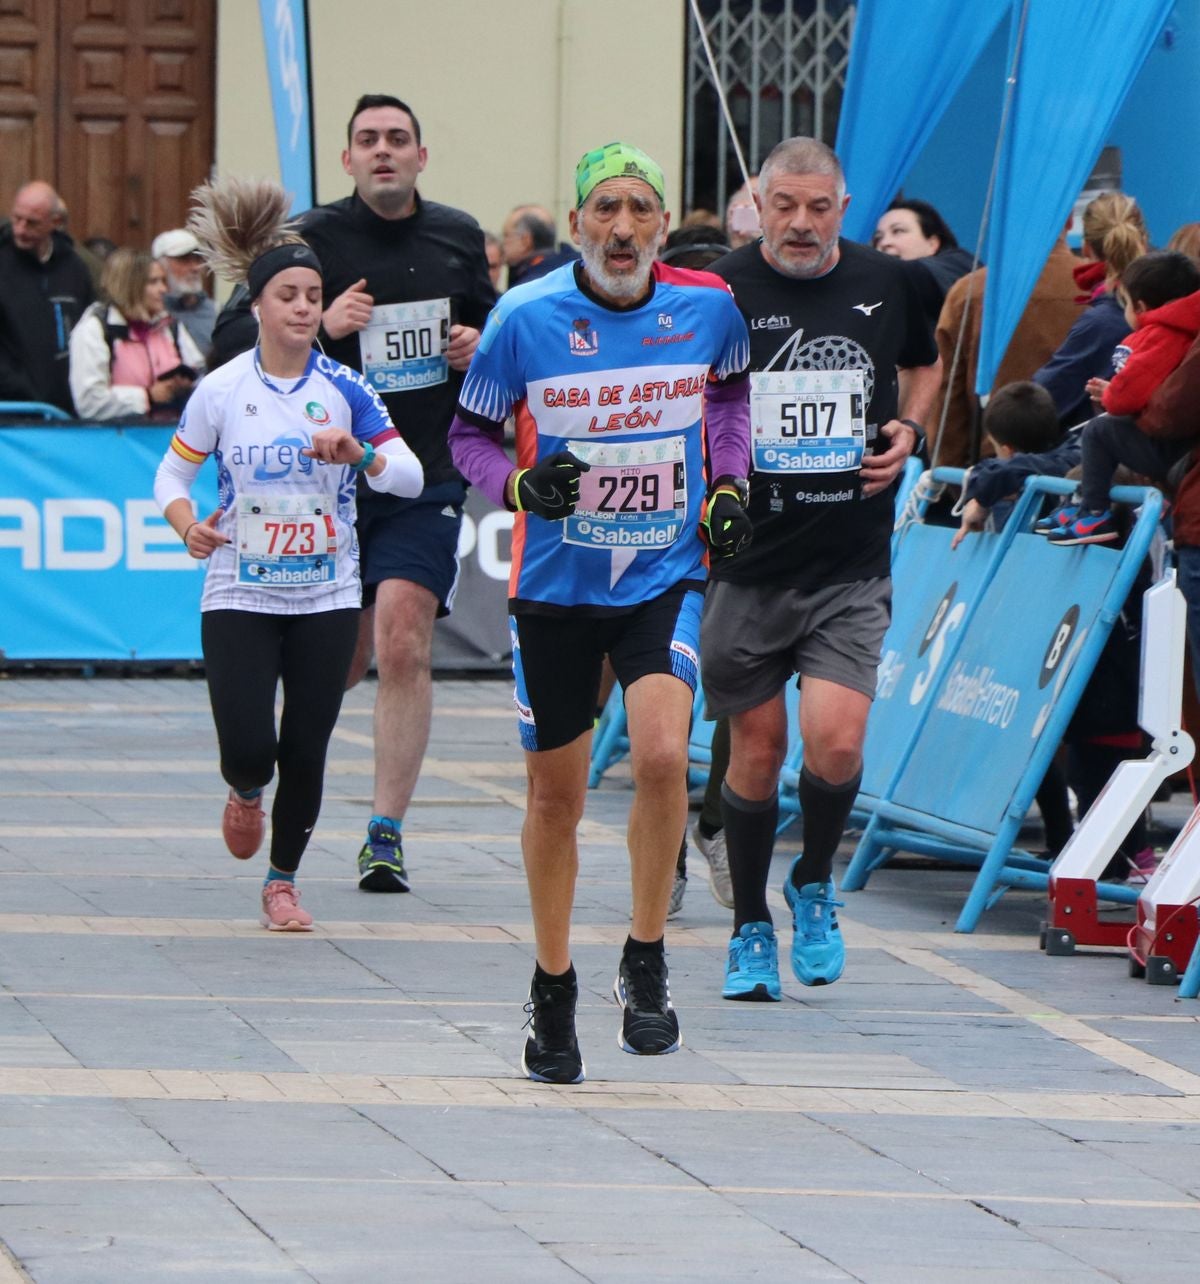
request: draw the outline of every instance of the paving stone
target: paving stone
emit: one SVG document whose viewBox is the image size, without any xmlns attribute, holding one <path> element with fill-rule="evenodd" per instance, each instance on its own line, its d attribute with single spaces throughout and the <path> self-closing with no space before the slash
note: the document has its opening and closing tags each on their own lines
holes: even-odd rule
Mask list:
<svg viewBox="0 0 1200 1284">
<path fill-rule="evenodd" d="M 587 797 L 573 952 L 580 981 L 578 1028 L 590 1078 L 580 1089 L 528 1084 L 518 1071 L 533 950 L 519 841 L 525 785 L 507 681 L 438 681 L 429 758 L 405 827 L 413 894 L 375 897 L 357 891 L 354 859 L 370 804 L 372 682 L 350 691 L 331 751 L 324 810 L 300 872 L 305 902 L 328 930 L 304 937 L 265 933 L 255 926 L 264 855 L 243 866 L 225 853 L 218 831 L 222 794 L 205 685 L 193 679 L 12 679 L 0 688 L 0 1237 L 35 1284 L 159 1284 L 173 1278 L 364 1284 L 401 1278 L 519 1282 L 741 1279 L 854 1280 L 869 1284 L 1194 1284 L 1200 1252 L 1200 1090 L 1200 1007 L 1126 978 L 1122 958 L 1097 952 L 1050 960 L 1035 945 L 1045 897 L 1010 891 L 969 938 L 952 933 L 971 875 L 915 858 L 877 871 L 866 891 L 846 897 L 847 975 L 835 986 L 808 990 L 793 981 L 785 958 L 791 920 L 778 890 L 801 836 L 794 825 L 778 841 L 769 894 L 785 950 L 782 1004 L 732 1004 L 719 999 L 730 912 L 713 901 L 695 850 L 683 913 L 668 926 L 669 967 L 685 1045 L 668 1058 L 623 1054 L 611 984 L 628 923 L 627 763 Z M 1173 802 L 1155 813 L 1184 820 L 1189 808 Z"/>
</svg>

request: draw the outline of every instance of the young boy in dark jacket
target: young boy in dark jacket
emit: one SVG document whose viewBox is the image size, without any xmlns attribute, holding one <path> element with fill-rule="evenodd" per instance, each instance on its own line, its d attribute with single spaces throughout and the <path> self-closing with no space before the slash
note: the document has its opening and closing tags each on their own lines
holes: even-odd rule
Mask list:
<svg viewBox="0 0 1200 1284">
<path fill-rule="evenodd" d="M 1056 406 L 1050 393 L 1044 387 L 1029 380 L 1007 384 L 990 397 L 983 416 L 982 429 L 995 451 L 995 457 L 982 460 L 970 469 L 964 483 L 961 525 L 951 544 L 954 550 L 970 532 L 983 530 L 990 516 L 993 529 L 1001 529 L 1027 477 L 1035 475 L 1065 476 L 1080 463 L 1080 426 L 1061 437 Z"/>
</svg>

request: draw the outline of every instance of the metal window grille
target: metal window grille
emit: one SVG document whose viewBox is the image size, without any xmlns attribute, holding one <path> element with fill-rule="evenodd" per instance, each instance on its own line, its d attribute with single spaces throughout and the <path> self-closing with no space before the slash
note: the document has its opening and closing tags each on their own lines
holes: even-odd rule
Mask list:
<svg viewBox="0 0 1200 1284">
<path fill-rule="evenodd" d="M 833 144 L 844 86 L 855 13 L 854 0 L 701 0 L 700 7 L 720 77 L 750 170 L 755 173 L 771 148 L 784 138 L 803 133 Z M 712 75 L 690 6 L 686 8 L 687 42 L 684 193 L 686 210 L 702 206 L 720 212 L 742 180 L 722 116 Z"/>
</svg>

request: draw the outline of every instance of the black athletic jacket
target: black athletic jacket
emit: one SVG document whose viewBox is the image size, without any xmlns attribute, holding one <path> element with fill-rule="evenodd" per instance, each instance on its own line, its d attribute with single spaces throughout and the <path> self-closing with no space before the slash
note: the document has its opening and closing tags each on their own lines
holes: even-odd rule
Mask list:
<svg viewBox="0 0 1200 1284">
<path fill-rule="evenodd" d="M 409 217 L 393 221 L 380 218 L 355 195 L 314 209 L 302 216 L 300 230 L 320 258 L 324 273 L 325 305 L 363 277 L 376 305 L 449 298 L 451 323 L 482 329 L 497 298 L 489 278 L 482 231 L 476 221 L 464 212 L 417 197 L 416 211 Z M 443 384 L 382 395 L 395 425 L 422 463 L 427 487 L 459 478 L 446 442 L 464 375 L 452 370 Z M 322 344 L 329 356 L 359 371 L 361 367 L 358 333 L 335 341 L 321 333 Z"/>
</svg>

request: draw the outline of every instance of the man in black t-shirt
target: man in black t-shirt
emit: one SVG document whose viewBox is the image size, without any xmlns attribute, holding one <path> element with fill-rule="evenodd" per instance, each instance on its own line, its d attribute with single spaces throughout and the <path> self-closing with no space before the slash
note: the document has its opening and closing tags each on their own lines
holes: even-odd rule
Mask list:
<svg viewBox="0 0 1200 1284">
<path fill-rule="evenodd" d="M 890 620 L 890 545 L 896 479 L 909 455 L 922 446 L 922 427 L 940 383 L 938 352 L 907 264 L 839 237 L 848 198 L 839 161 L 830 148 L 810 138 L 792 138 L 775 147 L 761 169 L 759 195 L 763 239 L 735 251 L 710 268 L 730 284 L 751 335 L 753 473 L 748 507 L 755 529 L 750 548 L 712 567 L 701 638 L 703 680 L 709 716 L 730 718 L 731 756 L 722 791 L 722 814 L 733 886 L 735 919 L 722 995 L 729 999 L 779 1000 L 776 938 L 765 896 L 778 816 L 777 779 L 789 742 L 784 689 L 792 673 L 799 673 L 804 760 L 799 787 L 805 845 L 784 883 L 785 896 L 793 912 L 792 971 L 806 986 L 835 982 L 844 968 L 844 947 L 836 919 L 832 862 L 861 779 L 862 748 L 883 636 Z"/>
<path fill-rule="evenodd" d="M 447 436 L 465 373 L 496 296 L 489 277 L 482 230 L 469 214 L 421 198 L 415 185 L 428 160 L 418 121 L 408 105 L 385 94 L 360 97 L 350 119 L 343 168 L 355 181 L 354 195 L 305 213 L 300 230 L 323 263 L 326 304 L 321 337 L 327 355 L 361 372 L 383 399 L 394 424 L 422 462 L 426 488 L 417 499 L 406 500 L 359 488 L 357 525 L 365 606 L 349 686 L 364 675 L 374 650 L 379 678 L 375 715 L 375 777 L 373 814 L 358 859 L 359 887 L 370 892 L 408 892 L 400 831 L 428 742 L 432 705 L 431 654 L 434 619 L 450 612 L 457 580 L 457 546 L 466 486 L 450 458 Z"/>
</svg>

